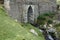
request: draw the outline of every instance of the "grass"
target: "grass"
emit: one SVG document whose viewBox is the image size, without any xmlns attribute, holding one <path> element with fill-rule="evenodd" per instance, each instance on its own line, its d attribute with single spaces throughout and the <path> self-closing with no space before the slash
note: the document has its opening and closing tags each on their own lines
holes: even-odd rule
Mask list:
<svg viewBox="0 0 60 40">
<path fill-rule="evenodd" d="M 7 14 L 1 6 L 0 9 L 0 40 L 44 40 L 44 38 L 41 32 L 39 32 L 39 29 L 35 28 L 29 24 L 22 26 L 20 26 L 22 25 L 18 23 L 9 17 L 8 16 Z M 38 32 L 39 36 L 37 36 L 33 34 L 29 31 L 30 29 L 31 28 L 32 28 L 36 30 Z"/>
<path fill-rule="evenodd" d="M 30 24 L 26 24 L 21 27 L 23 27 L 27 29 L 29 31 L 31 30 L 29 29 L 33 29 L 39 34 L 37 35 L 43 38 L 43 34 L 39 31 L 39 29 L 34 27 Z"/>
<path fill-rule="evenodd" d="M 60 0 L 57 0 L 57 4 L 60 5 Z"/>
</svg>

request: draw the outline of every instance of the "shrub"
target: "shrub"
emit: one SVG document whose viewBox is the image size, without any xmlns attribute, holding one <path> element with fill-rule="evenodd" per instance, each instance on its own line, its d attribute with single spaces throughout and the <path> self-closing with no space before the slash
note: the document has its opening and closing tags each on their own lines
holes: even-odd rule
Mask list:
<svg viewBox="0 0 60 40">
<path fill-rule="evenodd" d="M 53 19 L 55 15 L 53 12 L 46 12 L 48 13 L 43 13 L 43 14 L 38 16 L 37 19 L 37 23 L 41 25 L 43 24 L 44 26 L 45 23 L 52 24 L 53 23 Z"/>
</svg>

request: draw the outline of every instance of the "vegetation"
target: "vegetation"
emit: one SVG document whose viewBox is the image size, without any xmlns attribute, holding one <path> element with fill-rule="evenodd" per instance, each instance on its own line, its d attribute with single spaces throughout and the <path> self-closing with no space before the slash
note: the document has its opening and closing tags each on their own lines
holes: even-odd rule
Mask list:
<svg viewBox="0 0 60 40">
<path fill-rule="evenodd" d="M 57 4 L 60 5 L 60 0 L 57 0 Z"/>
<path fill-rule="evenodd" d="M 49 24 L 52 24 L 54 29 L 55 28 L 56 28 L 56 32 L 59 33 L 57 34 L 60 38 L 60 32 L 59 34 L 60 31 L 60 23 L 56 23 L 58 22 L 56 20 L 54 24 L 53 20 L 55 20 L 55 15 L 57 14 L 51 13 L 46 13 L 42 15 L 39 15 L 37 19 L 38 19 L 38 24 L 42 25 L 42 26 L 46 23 L 48 28 Z"/>
<path fill-rule="evenodd" d="M 46 13 L 45 13 L 41 15 L 39 15 L 37 19 L 38 19 L 37 22 L 38 24 L 43 25 L 46 23 L 48 24 L 52 24 L 53 22 L 53 21 L 55 14 L 50 12 Z"/>
<path fill-rule="evenodd" d="M 23 25 L 22 27 L 26 28 L 29 32 L 31 30 L 29 29 L 33 29 L 39 34 L 37 35 L 43 38 L 43 34 L 39 31 L 39 29 L 34 27 L 30 24 L 26 23 L 28 24 Z"/>
<path fill-rule="evenodd" d="M 0 8 L 0 40 L 44 40 L 44 38 L 42 34 L 39 30 L 40 29 L 35 28 L 29 24 L 25 25 L 25 24 L 18 23 L 9 17 L 8 16 L 4 9 L 1 7 Z M 29 31 L 31 28 L 35 29 L 36 31 L 39 35 L 39 36 L 34 35 L 34 34 Z"/>
<path fill-rule="evenodd" d="M 60 36 L 60 32 L 59 34 L 60 30 L 60 23 L 56 24 L 54 26 L 57 30 L 59 38 Z"/>
</svg>

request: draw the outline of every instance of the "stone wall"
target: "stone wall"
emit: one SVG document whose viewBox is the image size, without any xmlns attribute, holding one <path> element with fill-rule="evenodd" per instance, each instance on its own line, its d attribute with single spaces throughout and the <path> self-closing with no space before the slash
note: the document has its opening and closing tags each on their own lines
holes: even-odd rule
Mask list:
<svg viewBox="0 0 60 40">
<path fill-rule="evenodd" d="M 39 7 L 40 5 L 40 13 L 49 12 L 47 11 L 54 12 L 56 11 L 56 0 L 52 1 L 54 0 L 50 0 L 48 1 L 44 1 L 40 2 Z"/>
<path fill-rule="evenodd" d="M 24 23 L 28 22 L 27 15 L 28 7 L 31 6 L 33 10 L 33 15 L 30 17 L 32 17 L 31 20 L 33 20 L 35 22 L 37 19 L 38 15 L 43 13 L 46 12 L 51 11 L 52 12 L 56 11 L 56 0 L 5 0 L 4 3 L 6 9 L 9 14 L 12 18 L 16 19 L 21 22 L 26 22 Z"/>
<path fill-rule="evenodd" d="M 19 4 L 17 4 L 15 0 L 9 0 L 7 1 L 7 0 L 5 0 L 4 4 L 5 8 L 9 14 L 10 17 L 14 18 L 15 20 L 21 21 L 21 16 L 20 15 L 21 15 L 21 11 L 22 9 L 19 9 L 21 6 L 19 6 Z M 19 7 L 18 6 L 19 6 Z"/>
<path fill-rule="evenodd" d="M 23 14 L 24 22 L 28 22 L 28 21 L 27 17 L 28 18 L 27 16 L 28 12 L 27 14 L 29 6 L 31 6 L 33 11 L 33 12 L 30 19 L 32 20 L 32 22 L 37 19 L 38 13 L 38 5 L 25 5 L 27 4 L 23 5 L 23 12 L 24 16 Z"/>
</svg>

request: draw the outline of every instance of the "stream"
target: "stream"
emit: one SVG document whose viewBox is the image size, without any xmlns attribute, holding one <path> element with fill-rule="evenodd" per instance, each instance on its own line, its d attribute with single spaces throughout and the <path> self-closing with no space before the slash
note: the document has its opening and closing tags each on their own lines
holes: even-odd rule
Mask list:
<svg viewBox="0 0 60 40">
<path fill-rule="evenodd" d="M 53 32 L 50 32 L 44 28 L 39 28 L 42 32 L 44 36 L 45 40 L 59 40 L 54 34 Z M 39 25 L 32 25 L 38 28 Z"/>
<path fill-rule="evenodd" d="M 52 38 L 52 37 L 49 33 L 48 34 L 46 30 L 42 30 L 43 32 L 43 34 L 46 40 L 54 40 L 54 38 Z"/>
</svg>

